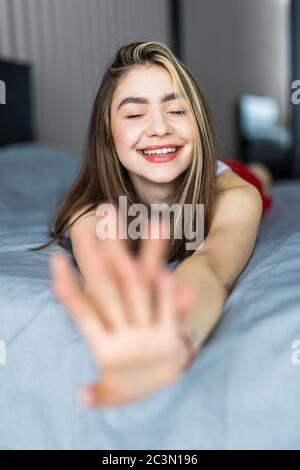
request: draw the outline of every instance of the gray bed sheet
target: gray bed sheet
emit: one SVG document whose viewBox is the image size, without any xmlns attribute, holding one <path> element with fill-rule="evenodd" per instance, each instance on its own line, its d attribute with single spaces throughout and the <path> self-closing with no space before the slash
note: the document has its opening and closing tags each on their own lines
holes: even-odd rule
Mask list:
<svg viewBox="0 0 300 470">
<path fill-rule="evenodd" d="M 62 249 L 58 244 L 36 253 L 26 250 L 45 240 L 48 220 L 58 198 L 74 178 L 79 167 L 79 159 L 65 151 L 37 145 L 10 147 L 0 152 L 0 339 L 6 347 L 6 363 L 0 366 L 0 449 L 281 449 L 300 449 L 300 361 L 295 360 L 294 341 L 300 340 L 300 180 L 276 182 L 271 191 L 274 201 L 272 209 L 263 217 L 254 251 L 225 304 L 220 322 L 198 355 L 191 369 L 174 384 L 157 391 L 146 398 L 124 405 L 88 410 L 78 406 L 74 399 L 77 386 L 94 380 L 97 374 L 87 346 L 63 306 L 56 301 L 50 288 L 48 259 L 51 252 Z"/>
</svg>

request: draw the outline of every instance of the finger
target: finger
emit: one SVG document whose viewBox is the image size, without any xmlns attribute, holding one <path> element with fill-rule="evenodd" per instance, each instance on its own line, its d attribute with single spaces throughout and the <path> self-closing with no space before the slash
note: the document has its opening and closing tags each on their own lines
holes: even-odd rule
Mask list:
<svg viewBox="0 0 300 470">
<path fill-rule="evenodd" d="M 164 237 L 166 228 L 166 224 L 156 217 L 154 219 L 152 216 L 144 231 L 144 238 L 141 243 L 140 255 L 139 259 L 140 259 L 141 268 L 145 276 L 146 281 L 150 284 L 154 282 L 156 274 L 157 273 L 168 254 L 170 243 L 168 239 Z"/>
<path fill-rule="evenodd" d="M 128 315 L 131 320 L 131 324 L 140 325 L 147 325 L 153 320 L 154 314 L 152 307 L 152 303 L 151 292 L 144 280 L 138 265 L 138 260 L 133 259 L 124 258 L 121 263 L 115 266 L 115 271 L 118 277 L 118 281 L 121 289 L 123 302 Z"/>
<path fill-rule="evenodd" d="M 105 251 L 102 241 L 97 239 L 94 234 L 87 231 L 81 235 L 82 239 L 82 244 L 86 247 L 84 255 L 85 259 L 83 275 L 84 277 L 84 290 L 94 305 L 95 308 L 101 316 L 103 321 L 107 328 L 111 330 L 115 329 L 119 329 L 127 325 L 128 321 L 122 303 L 118 287 L 111 271 L 111 263 L 105 255 Z"/>
<path fill-rule="evenodd" d="M 127 229 L 123 217 L 119 214 L 118 210 L 114 204 L 102 204 L 97 208 L 96 215 L 100 217 L 96 227 L 96 232 L 97 238 L 101 241 L 99 245 L 106 257 L 113 265 L 116 263 L 120 263 L 122 257 L 130 257 L 129 247 L 126 241 L 127 235 Z"/>
<path fill-rule="evenodd" d="M 89 295 L 100 316 L 104 319 L 110 330 L 119 330 L 127 326 L 129 319 L 124 306 L 119 287 L 111 268 L 104 254 L 101 250 L 98 250 L 94 260 L 97 262 L 91 261 L 89 271 L 89 277 L 86 281 L 84 288 L 85 292 Z"/>
<path fill-rule="evenodd" d="M 89 343 L 93 350 L 98 352 L 101 341 L 106 335 L 106 332 L 89 301 L 83 293 L 68 260 L 66 256 L 58 252 L 50 257 L 50 266 L 52 274 L 52 288 L 57 298 L 66 308 L 71 314 L 79 329 Z"/>
<path fill-rule="evenodd" d="M 143 282 L 143 273 L 138 267 L 138 263 L 134 257 L 129 251 L 124 241 L 119 238 L 119 227 L 124 228 L 124 221 L 114 206 L 110 206 L 106 208 L 105 222 L 111 227 L 110 236 L 104 238 L 103 224 L 98 227 L 98 234 L 102 238 L 101 243 L 106 260 L 110 263 L 111 271 L 117 276 L 118 284 L 122 291 L 122 300 L 128 316 L 132 324 L 147 325 L 151 320 L 152 315 L 151 310 L 151 297 L 145 282 Z"/>
</svg>

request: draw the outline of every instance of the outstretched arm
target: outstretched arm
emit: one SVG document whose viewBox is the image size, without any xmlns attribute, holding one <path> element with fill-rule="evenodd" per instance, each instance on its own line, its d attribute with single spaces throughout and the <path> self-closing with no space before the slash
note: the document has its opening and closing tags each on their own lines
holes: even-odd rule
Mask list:
<svg viewBox="0 0 300 470">
<path fill-rule="evenodd" d="M 193 288 L 196 293 L 196 300 L 189 314 L 181 318 L 181 329 L 191 340 L 195 350 L 199 349 L 220 318 L 224 303 L 235 281 L 246 265 L 254 248 L 262 213 L 262 200 L 259 192 L 253 185 L 249 184 L 229 170 L 218 176 L 218 194 L 215 203 L 211 227 L 208 235 L 204 241 L 203 247 L 184 260 L 175 270 L 174 275 L 181 284 Z"/>
<path fill-rule="evenodd" d="M 160 266 L 167 252 L 164 240 L 146 240 L 139 260 L 132 258 L 119 240 L 100 241 L 95 235 L 97 217 L 91 216 L 78 223 L 71 232 L 74 253 L 84 279 L 84 288 L 82 289 L 65 257 L 52 257 L 53 288 L 56 295 L 69 311 L 89 343 L 96 361 L 102 371 L 101 380 L 87 388 L 89 403 L 95 405 L 124 403 L 143 396 L 175 380 L 186 362 L 186 351 L 178 334 L 183 332 L 192 339 L 195 349 L 199 348 L 220 317 L 223 304 L 235 280 L 246 264 L 253 250 L 262 210 L 260 195 L 256 189 L 237 176 L 231 176 L 231 182 L 223 176 L 220 193 L 215 202 L 213 222 L 208 236 L 204 242 L 204 247 L 182 262 L 173 273 L 166 273 Z"/>
</svg>

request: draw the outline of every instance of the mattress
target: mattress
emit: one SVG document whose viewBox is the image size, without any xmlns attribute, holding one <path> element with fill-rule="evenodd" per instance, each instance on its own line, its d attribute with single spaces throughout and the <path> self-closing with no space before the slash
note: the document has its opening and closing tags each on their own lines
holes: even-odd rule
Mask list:
<svg viewBox="0 0 300 470">
<path fill-rule="evenodd" d="M 300 361 L 295 360 L 295 341 L 300 340 L 300 180 L 277 181 L 271 189 L 274 205 L 262 220 L 253 254 L 239 277 L 224 305 L 220 321 L 197 355 L 192 367 L 174 383 L 132 403 L 89 410 L 82 408 L 75 403 L 74 396 L 78 387 L 95 379 L 98 375 L 87 345 L 77 330 L 69 314 L 55 298 L 50 288 L 49 255 L 55 251 L 64 249 L 56 243 L 39 252 L 31 252 L 27 249 L 46 241 L 49 220 L 54 213 L 57 201 L 77 174 L 81 160 L 67 151 L 39 145 L 10 146 L 0 152 L 0 341 L 5 345 L 6 361 L 0 365 L 0 448 L 7 449 L 275 449 L 300 449 Z"/>
</svg>

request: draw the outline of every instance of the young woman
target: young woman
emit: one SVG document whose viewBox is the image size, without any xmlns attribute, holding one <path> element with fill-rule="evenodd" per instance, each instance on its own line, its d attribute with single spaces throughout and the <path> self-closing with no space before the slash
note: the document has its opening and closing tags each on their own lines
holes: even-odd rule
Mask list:
<svg viewBox="0 0 300 470">
<path fill-rule="evenodd" d="M 92 406 L 121 404 L 140 398 L 176 380 L 191 364 L 193 359 L 218 321 L 225 301 L 235 281 L 249 260 L 254 247 L 263 209 L 263 184 L 268 185 L 263 167 L 255 167 L 257 187 L 216 157 L 209 109 L 195 78 L 167 47 L 157 42 L 136 42 L 121 47 L 105 73 L 93 106 L 84 161 L 79 175 L 60 202 L 50 243 L 69 234 L 74 257 L 82 277 L 77 278 L 67 258 L 60 252 L 51 256 L 52 286 L 55 294 L 69 311 L 89 343 L 95 360 L 101 372 L 99 381 L 84 388 L 80 395 L 81 402 Z M 187 203 L 192 209 L 191 220 L 195 229 L 197 204 L 204 204 L 204 241 L 200 249 L 186 250 L 186 237 L 176 238 L 173 230 L 169 241 L 162 236 L 162 223 L 157 219 L 151 220 L 150 226 L 158 228 L 160 235 L 156 240 L 151 234 L 149 227 L 148 236 L 143 239 L 99 238 L 97 230 L 99 219 L 97 208 L 104 203 L 111 203 L 114 208 L 118 208 L 119 196 L 126 196 L 129 208 L 138 203 L 149 209 L 152 204 L 179 204 L 181 208 Z M 117 226 L 119 219 L 113 209 L 107 208 L 106 221 Z M 178 264 L 173 270 L 166 269 L 165 262 Z"/>
</svg>

